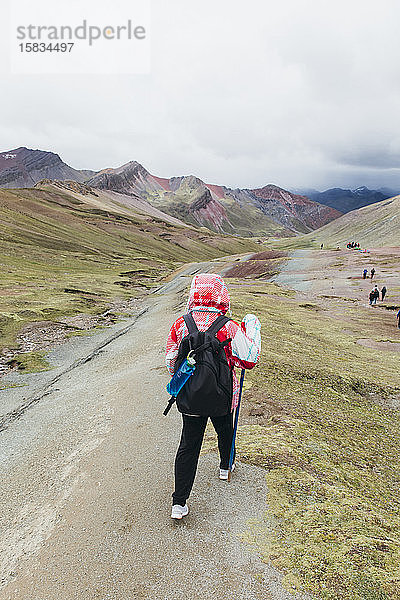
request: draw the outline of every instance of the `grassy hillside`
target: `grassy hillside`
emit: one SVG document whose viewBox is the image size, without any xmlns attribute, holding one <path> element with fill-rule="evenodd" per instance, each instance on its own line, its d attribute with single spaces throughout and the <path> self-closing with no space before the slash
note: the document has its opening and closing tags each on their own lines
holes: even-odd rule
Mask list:
<svg viewBox="0 0 400 600">
<path fill-rule="evenodd" d="M 357 241 L 364 247 L 400 246 L 400 195 L 396 197 L 373 204 L 348 213 L 325 226 L 315 231 L 290 242 L 290 247 L 300 247 L 317 246 L 322 243 L 326 246 L 334 247 L 338 245 L 342 247 L 346 245 L 348 241 Z"/>
<path fill-rule="evenodd" d="M 234 280 L 229 283 L 235 312 L 239 317 L 250 311 L 260 316 L 263 336 L 263 352 L 259 366 L 247 374 L 241 425 L 238 435 L 238 450 L 240 459 L 265 468 L 269 488 L 268 505 L 277 522 L 274 537 L 267 536 L 261 525 L 253 521 L 248 534 L 248 542 L 255 543 L 266 559 L 286 574 L 286 584 L 305 589 L 326 600 L 398 600 L 400 596 L 400 477 L 400 426 L 396 409 L 400 407 L 399 352 L 370 350 L 355 343 L 358 337 L 399 340 L 392 316 L 343 302 L 339 306 L 337 298 L 323 308 L 319 303 L 296 300 L 295 294 L 268 283 Z"/>
<path fill-rule="evenodd" d="M 256 244 L 228 236 L 216 235 L 173 224 L 95 195 L 87 196 L 49 185 L 41 189 L 0 190 L 0 222 L 1 230 L 0 265 L 0 347 L 12 345 L 17 334 L 25 324 L 31 321 L 56 320 L 62 315 L 71 315 L 79 312 L 92 313 L 102 312 L 113 298 L 139 296 L 164 275 L 184 262 L 212 259 L 220 256 L 259 249 Z"/>
</svg>

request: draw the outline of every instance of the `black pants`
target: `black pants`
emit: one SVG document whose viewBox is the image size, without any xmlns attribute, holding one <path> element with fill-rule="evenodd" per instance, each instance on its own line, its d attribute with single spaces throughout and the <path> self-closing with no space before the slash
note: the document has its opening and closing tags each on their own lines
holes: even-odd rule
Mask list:
<svg viewBox="0 0 400 600">
<path fill-rule="evenodd" d="M 198 461 L 208 417 L 195 417 L 182 414 L 183 426 L 180 444 L 177 453 L 175 461 L 175 490 L 173 494 L 173 504 L 185 505 L 186 501 L 190 494 L 194 481 L 196 473 Z M 221 417 L 210 417 L 213 425 L 218 437 L 218 445 L 220 456 L 220 468 L 224 469 L 228 469 L 233 433 L 233 416 L 232 413 Z"/>
</svg>

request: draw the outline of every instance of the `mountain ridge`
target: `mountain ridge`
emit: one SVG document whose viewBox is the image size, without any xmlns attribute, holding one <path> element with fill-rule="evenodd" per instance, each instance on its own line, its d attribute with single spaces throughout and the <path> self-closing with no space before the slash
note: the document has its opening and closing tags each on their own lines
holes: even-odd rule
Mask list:
<svg viewBox="0 0 400 600">
<path fill-rule="evenodd" d="M 31 187 L 43 179 L 58 181 L 73 181 L 86 184 L 93 188 L 105 190 L 146 202 L 158 210 L 192 226 L 206 227 L 216 232 L 246 236 L 291 236 L 306 233 L 324 226 L 344 214 L 356 209 L 373 204 L 392 197 L 393 190 L 386 188 L 372 190 L 364 185 L 354 189 L 332 188 L 321 192 L 312 188 L 305 190 L 287 190 L 271 183 L 259 188 L 231 188 L 227 186 L 207 183 L 195 175 L 184 175 L 167 178 L 154 175 L 135 159 L 115 168 L 107 168 L 97 171 L 74 168 L 63 162 L 57 153 L 20 147 L 0 154 L 0 188 Z"/>
<path fill-rule="evenodd" d="M 321 192 L 314 189 L 304 189 L 303 193 L 310 199 L 340 211 L 342 213 L 346 213 L 395 196 L 400 192 L 386 188 L 381 188 L 377 190 L 370 189 L 366 186 L 360 186 L 354 189 L 348 189 L 337 187 L 330 188 Z M 301 190 L 296 191 L 301 192 Z"/>
<path fill-rule="evenodd" d="M 89 170 L 77 170 L 64 163 L 59 155 L 53 152 L 29 149 L 25 147 L 21 147 L 4 152 L 0 154 L 0 188 L 4 188 L 11 189 L 21 187 L 31 187 L 37 183 L 40 179 L 64 180 L 69 179 L 82 182 L 92 176 L 96 172 Z"/>
<path fill-rule="evenodd" d="M 319 204 L 304 197 L 297 196 L 286 190 L 270 184 L 260 189 L 234 189 L 224 186 L 206 183 L 194 175 L 166 178 L 155 177 L 141 165 L 135 161 L 114 169 L 108 169 L 96 174 L 86 182 L 94 188 L 107 189 L 139 196 L 164 212 L 171 214 L 193 225 L 207 226 L 213 230 L 232 234 L 236 233 L 242 236 L 280 234 L 291 235 L 308 231 L 323 225 L 341 214 L 333 209 Z"/>
</svg>

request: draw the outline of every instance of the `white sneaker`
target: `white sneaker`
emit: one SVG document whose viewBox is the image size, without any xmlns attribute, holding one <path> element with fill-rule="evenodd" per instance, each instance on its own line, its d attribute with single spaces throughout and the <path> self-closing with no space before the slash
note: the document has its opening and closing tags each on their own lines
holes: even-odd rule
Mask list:
<svg viewBox="0 0 400 600">
<path fill-rule="evenodd" d="M 219 479 L 224 480 L 228 480 L 229 476 L 229 470 L 221 469 L 220 470 L 219 475 Z M 233 472 L 235 468 L 235 464 L 233 463 L 231 468 L 231 472 Z"/>
<path fill-rule="evenodd" d="M 188 514 L 189 510 L 189 509 L 186 503 L 184 506 L 178 505 L 173 505 L 171 514 L 171 518 L 176 519 L 181 519 Z"/>
</svg>

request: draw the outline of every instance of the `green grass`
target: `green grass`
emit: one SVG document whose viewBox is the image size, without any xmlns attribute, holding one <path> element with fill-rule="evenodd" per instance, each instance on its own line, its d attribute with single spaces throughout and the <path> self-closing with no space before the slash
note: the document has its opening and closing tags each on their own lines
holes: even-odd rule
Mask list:
<svg viewBox="0 0 400 600">
<path fill-rule="evenodd" d="M 263 416 L 240 426 L 238 436 L 238 451 L 240 459 L 265 468 L 269 491 L 268 506 L 277 523 L 275 533 L 270 538 L 253 522 L 247 538 L 257 544 L 266 561 L 270 561 L 285 574 L 286 584 L 306 590 L 325 600 L 396 600 L 400 598 L 400 426 L 397 413 L 389 408 L 391 398 L 400 395 L 398 372 L 399 355 L 391 352 L 373 352 L 355 343 L 357 338 L 343 332 L 343 323 L 319 311 L 313 311 L 280 294 L 279 288 L 269 284 L 254 283 L 253 291 L 238 283 L 229 285 L 234 288 L 232 303 L 237 314 L 252 312 L 260 316 L 262 322 L 263 348 L 260 365 L 246 375 L 245 405 L 261 407 Z M 363 331 L 363 336 L 375 337 L 375 324 L 382 316 L 374 314 L 367 325 L 360 309 L 343 308 L 345 317 L 351 316 L 354 327 Z"/>
<path fill-rule="evenodd" d="M 18 387 L 23 387 L 27 384 L 18 384 L 0 381 L 0 390 L 11 389 Z"/>
<path fill-rule="evenodd" d="M 49 370 L 52 368 L 46 359 L 46 352 L 36 351 L 38 352 L 32 352 L 16 355 L 12 360 L 13 363 L 15 363 L 19 370 L 25 373 L 31 373 L 45 371 Z"/>
</svg>

